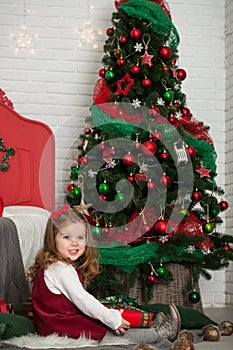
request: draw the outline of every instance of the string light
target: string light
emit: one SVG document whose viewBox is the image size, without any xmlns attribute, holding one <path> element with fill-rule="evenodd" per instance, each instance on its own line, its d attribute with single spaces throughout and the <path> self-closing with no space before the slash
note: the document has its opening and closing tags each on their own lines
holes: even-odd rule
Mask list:
<svg viewBox="0 0 233 350">
<path fill-rule="evenodd" d="M 99 47 L 98 46 L 96 42 L 96 36 L 98 35 L 102 35 L 102 31 L 101 30 L 97 31 L 92 28 L 91 22 L 89 16 L 89 10 L 94 11 L 94 6 L 88 4 L 88 18 L 85 23 L 85 25 L 83 29 L 80 29 L 76 28 L 75 31 L 81 33 L 80 38 L 80 40 L 77 46 L 80 48 L 82 47 L 86 44 L 89 44 L 93 46 L 91 47 L 95 49 Z"/>
<path fill-rule="evenodd" d="M 25 19 L 25 14 L 30 14 L 30 9 L 26 9 L 25 6 L 25 0 L 24 1 L 23 21 L 23 22 L 21 26 L 21 30 L 19 34 L 17 35 L 12 34 L 10 37 L 11 37 L 11 39 L 15 40 L 15 52 L 19 52 L 21 49 L 25 49 L 30 51 L 30 53 L 33 53 L 34 51 L 31 45 L 32 45 L 32 42 L 39 36 L 35 35 L 30 35 L 28 32 Z"/>
</svg>

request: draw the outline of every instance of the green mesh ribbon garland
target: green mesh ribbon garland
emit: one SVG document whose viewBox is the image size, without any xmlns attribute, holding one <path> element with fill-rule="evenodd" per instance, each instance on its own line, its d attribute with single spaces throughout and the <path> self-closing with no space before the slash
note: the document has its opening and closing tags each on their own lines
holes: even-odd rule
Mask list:
<svg viewBox="0 0 233 350">
<path fill-rule="evenodd" d="M 141 20 L 146 20 L 150 22 L 150 26 L 152 30 L 158 34 L 167 38 L 167 43 L 170 47 L 174 49 L 178 47 L 180 40 L 179 35 L 176 28 L 163 9 L 156 3 L 148 1 L 142 0 L 130 0 L 130 1 L 123 3 L 119 6 L 119 9 L 124 11 L 128 15 L 137 18 Z"/>
<path fill-rule="evenodd" d="M 128 246 L 114 246 L 108 245 L 99 247 L 100 257 L 100 263 L 104 265 L 113 265 L 122 270 L 128 273 L 135 269 L 137 265 L 148 262 L 157 255 L 159 264 L 161 256 L 158 253 L 160 249 L 160 245 L 155 242 L 151 242 L 134 247 Z M 177 248 L 177 253 L 180 258 L 186 252 L 186 247 L 182 246 Z M 163 262 L 168 262 L 173 261 L 169 255 L 163 255 Z M 195 250 L 194 254 L 195 254 L 201 257 L 203 255 L 202 251 Z"/>
<path fill-rule="evenodd" d="M 185 142 L 190 146 L 192 146 L 196 149 L 197 153 L 201 154 L 203 158 L 202 159 L 203 164 L 206 168 L 211 170 L 212 174 L 216 172 L 216 160 L 217 156 L 216 152 L 211 144 L 203 140 L 199 140 L 190 134 L 186 132 L 184 132 L 184 136 Z"/>
<path fill-rule="evenodd" d="M 103 131 L 112 133 L 117 136 L 120 137 L 128 137 L 133 133 L 135 133 L 137 129 L 137 125 L 133 125 L 126 122 L 125 120 L 121 119 L 116 119 L 112 118 L 99 108 L 97 105 L 93 104 L 91 108 L 92 116 L 92 121 L 94 125 L 94 126 Z"/>
</svg>

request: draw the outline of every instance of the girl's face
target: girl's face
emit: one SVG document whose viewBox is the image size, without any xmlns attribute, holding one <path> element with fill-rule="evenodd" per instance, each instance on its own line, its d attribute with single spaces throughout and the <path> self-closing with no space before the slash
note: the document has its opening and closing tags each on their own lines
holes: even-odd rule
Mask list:
<svg viewBox="0 0 233 350">
<path fill-rule="evenodd" d="M 69 257 L 73 262 L 83 255 L 87 242 L 86 231 L 86 227 L 84 223 L 80 222 L 75 222 L 77 223 L 72 223 L 60 229 L 56 236 L 55 241 L 57 251 L 64 257 Z"/>
</svg>

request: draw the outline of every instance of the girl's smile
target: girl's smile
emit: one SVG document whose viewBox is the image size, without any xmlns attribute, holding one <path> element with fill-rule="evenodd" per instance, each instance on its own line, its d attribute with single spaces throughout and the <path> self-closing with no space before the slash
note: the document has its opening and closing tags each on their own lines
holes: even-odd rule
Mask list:
<svg viewBox="0 0 233 350">
<path fill-rule="evenodd" d="M 56 237 L 55 240 L 57 250 L 62 256 L 70 258 L 73 261 L 77 260 L 78 258 L 82 256 L 85 250 L 86 244 L 86 228 L 85 224 L 81 222 L 76 222 L 78 223 L 74 223 L 70 224 L 63 228 L 58 232 Z"/>
</svg>

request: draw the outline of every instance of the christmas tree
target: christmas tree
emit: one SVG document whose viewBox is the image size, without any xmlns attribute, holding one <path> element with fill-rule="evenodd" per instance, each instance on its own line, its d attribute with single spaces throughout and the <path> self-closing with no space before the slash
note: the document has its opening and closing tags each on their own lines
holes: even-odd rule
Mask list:
<svg viewBox="0 0 233 350">
<path fill-rule="evenodd" d="M 94 287 L 105 291 L 106 295 L 122 293 L 120 282 L 113 273 L 113 266 L 126 272 L 132 287 L 139 276 L 145 282 L 145 295 L 150 298 L 153 285 L 162 280 L 170 280 L 174 277 L 164 263 L 170 262 L 192 266 L 192 277 L 187 285 L 190 300 L 193 304 L 200 300 L 200 294 L 193 292 L 201 274 L 208 279 L 212 276 L 207 270 L 218 270 L 227 266 L 233 259 L 232 243 L 233 237 L 218 231 L 222 222 L 221 213 L 228 208 L 228 203 L 223 198 L 224 191 L 216 184 L 216 152 L 207 126 L 194 117 L 188 106 L 185 95 L 181 90 L 182 82 L 186 77 L 186 71 L 178 65 L 178 55 L 179 35 L 172 21 L 167 1 L 128 0 L 130 1 L 115 0 L 116 10 L 112 15 L 112 26 L 105 31 L 107 36 L 103 49 L 102 67 L 99 71 L 99 78 L 95 85 L 90 116 L 86 117 L 87 126 L 80 137 L 78 160 L 71 168 L 70 182 L 67 187 L 67 200 L 71 206 L 81 206 L 89 216 L 92 232 L 99 247 L 102 272 L 96 279 Z"/>
</svg>

